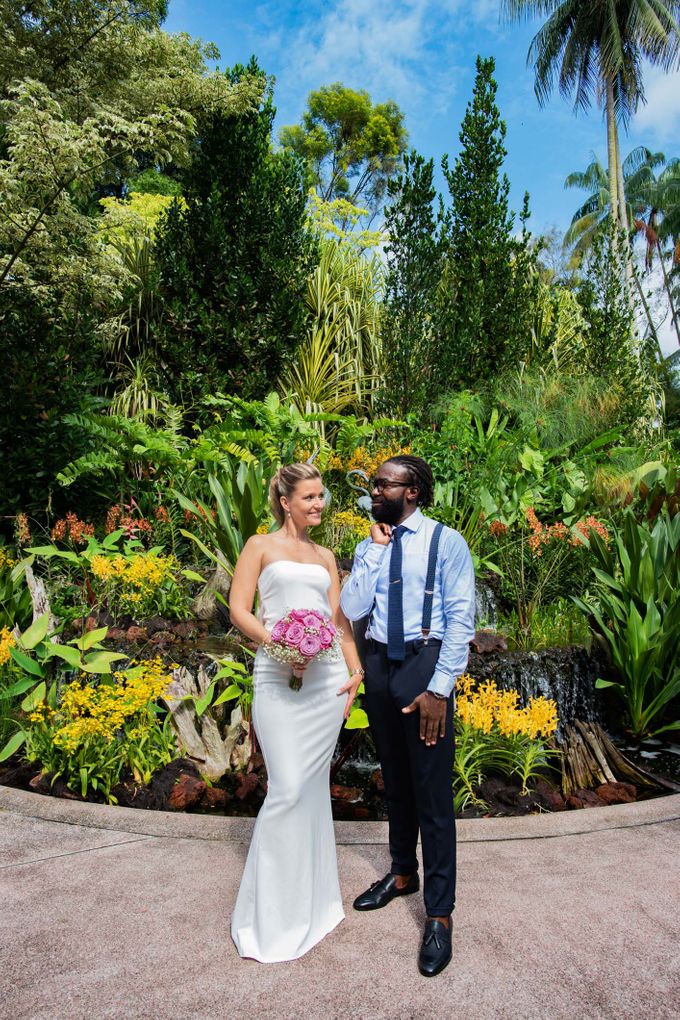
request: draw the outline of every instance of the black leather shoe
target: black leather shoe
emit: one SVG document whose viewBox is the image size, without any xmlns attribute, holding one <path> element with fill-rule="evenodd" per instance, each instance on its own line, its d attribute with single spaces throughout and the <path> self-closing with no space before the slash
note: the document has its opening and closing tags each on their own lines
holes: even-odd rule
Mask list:
<svg viewBox="0 0 680 1020">
<path fill-rule="evenodd" d="M 388 904 L 393 898 L 417 892 L 420 886 L 418 874 L 412 875 L 405 887 L 401 889 L 397 888 L 396 877 L 391 874 L 386 875 L 383 879 L 375 882 L 363 893 L 356 898 L 353 904 L 355 910 L 369 910 L 378 909 Z"/>
<path fill-rule="evenodd" d="M 425 976 L 434 976 L 441 972 L 448 964 L 452 958 L 451 939 L 451 930 L 440 921 L 427 919 L 419 957 L 419 969 L 421 974 Z"/>
</svg>

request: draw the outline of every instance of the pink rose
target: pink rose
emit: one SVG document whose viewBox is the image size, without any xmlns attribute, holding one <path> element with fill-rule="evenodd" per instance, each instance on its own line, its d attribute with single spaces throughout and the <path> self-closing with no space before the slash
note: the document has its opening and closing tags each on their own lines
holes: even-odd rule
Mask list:
<svg viewBox="0 0 680 1020">
<path fill-rule="evenodd" d="M 309 611 L 305 610 L 294 610 L 296 609 L 290 611 L 288 615 L 291 621 L 296 621 L 302 623 L 305 619 Z"/>
<path fill-rule="evenodd" d="M 307 658 L 311 658 L 317 654 L 321 649 L 321 643 L 319 637 L 315 634 L 306 634 L 302 639 L 299 645 L 300 652 Z"/>
<path fill-rule="evenodd" d="M 286 625 L 283 620 L 279 620 L 274 626 L 272 630 L 272 640 L 279 643 L 284 636 L 286 632 Z"/>
<path fill-rule="evenodd" d="M 334 636 L 330 628 L 325 626 L 320 629 L 319 636 L 319 640 L 322 648 L 327 649 L 332 645 Z"/>
<path fill-rule="evenodd" d="M 305 616 L 302 622 L 306 628 L 312 628 L 318 630 L 323 621 L 319 614 L 312 612 L 308 612 Z"/>
<path fill-rule="evenodd" d="M 298 622 L 294 622 L 289 625 L 284 639 L 287 644 L 292 647 L 298 647 L 305 635 L 304 627 Z"/>
</svg>

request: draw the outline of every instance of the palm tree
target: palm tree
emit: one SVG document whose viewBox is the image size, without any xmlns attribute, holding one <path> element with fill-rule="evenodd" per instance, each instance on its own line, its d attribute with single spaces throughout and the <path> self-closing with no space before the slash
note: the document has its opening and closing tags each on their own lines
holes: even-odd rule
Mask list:
<svg viewBox="0 0 680 1020">
<path fill-rule="evenodd" d="M 652 269 L 654 256 L 658 255 L 670 308 L 672 323 L 680 345 L 680 317 L 677 311 L 678 295 L 677 282 L 680 259 L 680 159 L 676 158 L 669 161 L 657 179 L 652 172 L 637 191 L 636 214 L 632 222 L 637 232 L 644 232 L 647 244 L 645 265 L 648 270 Z M 669 275 L 664 259 L 669 253 L 671 258 L 671 270 Z M 661 242 L 670 242 L 670 252 L 665 252 Z"/>
<path fill-rule="evenodd" d="M 570 226 L 565 234 L 564 243 L 574 255 L 580 256 L 590 248 L 596 236 L 604 229 L 611 212 L 609 178 L 609 171 L 594 153 L 592 161 L 584 171 L 575 171 L 567 176 L 564 187 L 588 191 L 589 196 L 573 215 Z M 632 150 L 623 162 L 622 173 L 627 223 L 633 223 L 637 213 L 648 204 L 644 196 L 654 179 L 654 169 L 665 163 L 664 153 L 653 153 L 642 145 Z"/>
<path fill-rule="evenodd" d="M 564 98 L 574 95 L 575 111 L 588 109 L 593 99 L 605 110 L 607 128 L 609 204 L 612 218 L 626 232 L 628 228 L 624 183 L 618 143 L 618 121 L 626 125 L 640 103 L 645 101 L 642 74 L 643 58 L 667 71 L 677 66 L 680 55 L 680 0 L 502 0 L 502 9 L 513 20 L 545 15 L 549 18 L 532 40 L 527 60 L 535 70 L 535 89 L 540 105 L 546 102 L 556 82 Z"/>
<path fill-rule="evenodd" d="M 585 171 L 575 171 L 567 177 L 564 187 L 590 191 L 590 195 L 575 213 L 564 238 L 564 245 L 571 248 L 572 256 L 582 257 L 591 247 L 595 239 L 606 227 L 610 217 L 617 219 L 611 212 L 609 171 L 594 154 L 593 159 Z M 648 248 L 645 263 L 647 269 L 651 268 L 649 227 L 641 218 L 648 203 L 649 188 L 655 183 L 654 169 L 666 162 L 664 153 L 653 153 L 645 147 L 641 146 L 632 150 L 623 162 L 621 170 L 625 223 L 632 223 L 636 231 L 647 229 Z M 652 334 L 658 342 L 657 332 L 646 297 L 637 275 L 631 268 L 627 278 L 634 281 Z M 666 286 L 673 321 L 676 321 L 671 289 Z"/>
</svg>

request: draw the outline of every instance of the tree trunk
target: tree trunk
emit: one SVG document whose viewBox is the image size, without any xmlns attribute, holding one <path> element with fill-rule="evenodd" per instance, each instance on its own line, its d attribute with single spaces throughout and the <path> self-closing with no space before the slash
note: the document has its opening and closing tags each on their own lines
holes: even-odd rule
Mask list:
<svg viewBox="0 0 680 1020">
<path fill-rule="evenodd" d="M 610 204 L 610 216 L 617 229 L 620 225 L 619 216 L 617 162 L 617 147 L 616 126 L 613 85 L 611 78 L 605 78 L 606 92 L 606 114 L 608 161 L 608 177 Z"/>
<path fill-rule="evenodd" d="M 660 242 L 657 235 L 656 243 L 660 261 L 665 287 L 667 293 L 672 319 L 672 324 L 675 330 L 679 345 L 680 345 L 680 321 L 674 305 L 670 280 L 667 274 L 662 250 Z"/>
</svg>

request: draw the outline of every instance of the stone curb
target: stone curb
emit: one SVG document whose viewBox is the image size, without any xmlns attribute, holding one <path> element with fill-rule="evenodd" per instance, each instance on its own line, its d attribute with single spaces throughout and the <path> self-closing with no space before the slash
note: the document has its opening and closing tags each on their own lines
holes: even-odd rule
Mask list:
<svg viewBox="0 0 680 1020">
<path fill-rule="evenodd" d="M 142 810 L 65 800 L 0 786 L 0 821 L 4 812 L 30 818 L 105 830 L 168 838 L 195 839 L 244 844 L 249 843 L 255 819 Z M 680 793 L 636 803 L 520 817 L 460 820 L 457 824 L 458 842 L 468 843 L 551 838 L 586 835 L 597 831 L 628 828 L 680 820 Z M 334 823 L 338 845 L 388 844 L 387 822 L 357 822 L 342 821 Z"/>
</svg>

